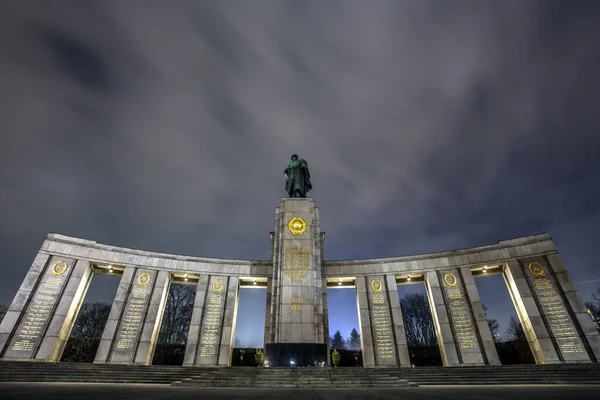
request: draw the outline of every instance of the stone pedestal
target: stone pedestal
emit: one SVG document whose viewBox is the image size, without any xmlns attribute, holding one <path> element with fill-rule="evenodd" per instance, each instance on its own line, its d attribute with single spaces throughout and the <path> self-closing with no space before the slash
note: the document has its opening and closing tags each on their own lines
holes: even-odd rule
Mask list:
<svg viewBox="0 0 600 400">
<path fill-rule="evenodd" d="M 276 227 L 273 237 L 273 276 L 270 283 L 270 302 L 267 306 L 268 314 L 265 338 L 265 358 L 270 366 L 289 366 L 292 360 L 296 366 L 313 366 L 327 361 L 327 342 L 326 333 L 328 326 L 323 306 L 326 300 L 326 288 L 322 273 L 321 237 L 319 225 L 318 212 L 311 198 L 290 198 L 282 200 L 281 205 L 277 210 Z M 293 361 L 291 356 L 300 358 Z"/>
</svg>

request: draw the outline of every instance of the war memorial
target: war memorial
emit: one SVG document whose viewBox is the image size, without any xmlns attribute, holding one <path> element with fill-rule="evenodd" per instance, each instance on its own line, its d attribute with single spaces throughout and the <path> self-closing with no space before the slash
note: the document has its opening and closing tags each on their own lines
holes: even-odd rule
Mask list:
<svg viewBox="0 0 600 400">
<path fill-rule="evenodd" d="M 331 287 L 355 287 L 360 329 L 363 366 L 367 368 L 411 367 L 397 287 L 402 284 L 421 283 L 425 285 L 444 367 L 473 366 L 492 367 L 500 363 L 474 278 L 483 274 L 502 274 L 537 364 L 594 364 L 600 357 L 600 336 L 589 316 L 549 235 L 541 234 L 502 241 L 495 244 L 460 250 L 394 258 L 335 261 L 324 259 L 325 232 L 321 230 L 318 208 L 307 194 L 312 188 L 307 163 L 294 155 L 285 171 L 287 196 L 275 210 L 275 229 L 271 234 L 271 258 L 263 261 L 216 259 L 167 254 L 112 246 L 89 240 L 51 233 L 46 236 L 0 327 L 0 361 L 59 362 L 93 274 L 120 275 L 120 282 L 93 364 L 134 366 L 151 364 L 170 283 L 185 282 L 196 286 L 195 301 L 184 359 L 183 367 L 226 367 L 231 365 L 240 287 L 258 286 L 267 291 L 264 343 L 265 358 L 270 367 L 289 367 L 292 359 L 297 367 L 330 365 L 327 289 Z"/>
</svg>

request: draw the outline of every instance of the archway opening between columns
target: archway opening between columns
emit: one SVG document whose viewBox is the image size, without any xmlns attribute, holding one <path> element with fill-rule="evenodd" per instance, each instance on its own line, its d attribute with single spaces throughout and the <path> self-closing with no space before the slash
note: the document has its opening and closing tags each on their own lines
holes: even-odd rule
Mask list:
<svg viewBox="0 0 600 400">
<path fill-rule="evenodd" d="M 92 275 L 86 291 L 82 295 L 78 311 L 75 317 L 68 339 L 60 357 L 60 362 L 93 363 L 101 339 L 121 277 L 123 269 L 109 265 L 92 265 Z"/>
<path fill-rule="evenodd" d="M 234 342 L 231 364 L 233 366 L 257 366 L 256 354 L 258 349 L 264 352 L 264 336 L 267 292 L 266 283 L 256 279 L 240 279 L 240 287 L 238 296 L 238 309 L 235 323 Z"/>
<path fill-rule="evenodd" d="M 398 287 L 398 295 L 400 302 L 409 355 L 412 366 L 442 366 L 443 364 L 438 342 L 434 323 L 424 281 L 422 276 L 413 276 L 407 275 L 397 279 Z"/>
<path fill-rule="evenodd" d="M 176 275 L 172 276 L 167 299 L 165 303 L 159 334 L 156 341 L 152 363 L 154 365 L 182 365 L 183 363 L 190 326 L 196 293 L 198 280 L 196 276 L 189 276 L 185 274 L 181 276 Z"/>
<path fill-rule="evenodd" d="M 336 280 L 331 280 L 328 284 L 327 296 L 329 331 L 330 336 L 329 341 L 330 352 L 337 350 L 340 355 L 338 367 L 362 367 L 363 365 L 361 346 L 361 328 L 358 314 L 356 292 L 354 278 L 344 278 Z"/>
<path fill-rule="evenodd" d="M 486 265 L 471 270 L 488 320 L 488 325 L 494 341 L 501 364 L 534 364 L 535 361 L 516 310 L 514 303 L 511 298 L 503 275 L 503 265 L 491 266 Z"/>
</svg>

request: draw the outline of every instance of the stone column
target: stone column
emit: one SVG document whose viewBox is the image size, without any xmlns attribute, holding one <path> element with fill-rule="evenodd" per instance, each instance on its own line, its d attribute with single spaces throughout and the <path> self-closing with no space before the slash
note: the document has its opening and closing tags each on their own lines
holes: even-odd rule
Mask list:
<svg viewBox="0 0 600 400">
<path fill-rule="evenodd" d="M 388 300 L 390 307 L 395 340 L 399 366 L 407 367 L 411 365 L 406 338 L 406 335 L 403 318 L 395 275 L 385 275 Z"/>
<path fill-rule="evenodd" d="M 392 310 L 390 306 L 388 282 L 384 276 L 357 277 L 356 283 L 358 295 L 359 318 L 361 326 L 361 347 L 363 351 L 363 366 L 368 367 L 374 366 L 385 367 L 400 366 L 397 350 L 396 330 L 392 318 Z M 402 358 L 408 357 L 407 349 Z M 395 278 L 392 287 L 396 288 Z M 398 301 L 397 313 L 400 306 Z M 401 320 L 401 312 L 399 315 Z"/>
<path fill-rule="evenodd" d="M 93 270 L 88 260 L 78 260 L 68 281 L 65 289 L 51 319 L 50 323 L 37 353 L 35 359 L 41 361 L 60 361 L 65 346 L 67 342 L 76 318 L 90 283 L 93 274 Z"/>
<path fill-rule="evenodd" d="M 364 367 L 372 367 L 376 365 L 375 361 L 374 348 L 375 348 L 371 325 L 371 316 L 367 291 L 368 284 L 366 282 L 367 278 L 362 276 L 356 278 L 355 284 L 358 313 L 358 318 L 360 327 L 361 345 L 363 364 Z"/>
<path fill-rule="evenodd" d="M 535 303 L 540 313 L 540 322 L 545 326 L 548 339 L 557 358 L 552 361 L 572 363 L 597 361 L 593 346 L 597 346 L 597 341 L 589 343 L 582 327 L 577 320 L 576 310 L 582 315 L 585 311 L 583 304 L 578 304 L 576 291 L 572 286 L 564 268 L 557 257 L 553 257 L 559 275 L 557 276 L 544 257 L 539 257 L 521 260 L 518 266 L 524 275 Z M 563 286 L 569 290 L 570 296 L 577 309 L 571 308 L 567 295 L 561 288 L 560 279 Z M 538 339 L 536 327 L 529 333 L 535 333 Z M 542 359 L 545 353 L 538 357 Z M 542 346 L 541 353 L 545 350 Z"/>
<path fill-rule="evenodd" d="M 146 312 L 141 335 L 135 357 L 134 364 L 151 365 L 159 332 L 170 287 L 170 274 L 164 270 L 157 273 L 154 286 L 147 311 Z"/>
<path fill-rule="evenodd" d="M 437 272 L 433 271 L 425 274 L 427 293 L 437 337 L 438 344 L 444 366 L 451 366 L 460 365 L 461 361 L 458 354 L 458 349 L 450 323 L 449 313 L 447 309 L 444 295 Z"/>
<path fill-rule="evenodd" d="M 600 334 L 595 327 L 592 320 L 587 313 L 587 309 L 576 290 L 563 264 L 559 254 L 554 254 L 546 256 L 558 284 L 568 304 L 567 305 L 572 313 L 571 317 L 574 318 L 574 322 L 577 329 L 577 333 L 581 340 L 584 344 L 588 353 L 590 361 L 596 362 L 600 361 Z"/>
<path fill-rule="evenodd" d="M 464 286 L 465 294 L 465 298 L 468 302 L 473 316 L 480 347 L 482 348 L 488 365 L 501 365 L 495 344 L 489 326 L 486 314 L 477 289 L 470 267 L 460 268 L 460 273 Z"/>
<path fill-rule="evenodd" d="M 193 366 L 196 361 L 196 356 L 198 352 L 198 346 L 199 342 L 200 330 L 202 323 L 202 319 L 204 312 L 204 308 L 208 291 L 208 285 L 209 275 L 200 275 L 198 281 L 193 310 L 188 335 L 183 365 L 186 366 Z"/>
<path fill-rule="evenodd" d="M 196 349 L 195 359 L 192 364 L 196 366 L 229 366 L 232 354 L 237 304 L 239 281 L 238 277 L 216 276 L 209 276 L 208 285 L 205 292 L 199 285 L 195 306 L 196 315 L 202 312 L 198 338 L 195 345 Z M 191 355 L 189 354 L 186 362 L 187 366 L 191 361 Z M 198 297 L 205 299 L 202 306 L 201 302 Z"/>
<path fill-rule="evenodd" d="M 131 364 L 147 360 L 153 350 L 148 342 L 152 342 L 151 332 L 156 323 L 160 323 L 159 315 L 163 312 L 160 306 L 160 300 L 163 295 L 163 291 L 168 288 L 168 276 L 163 275 L 167 271 L 160 271 L 131 267 L 127 267 L 124 271 L 103 334 L 95 359 L 94 363 L 125 364 Z M 141 346 L 143 334 L 147 345 Z M 154 291 L 159 292 L 155 297 Z M 154 307 L 150 308 L 151 303 Z"/>
<path fill-rule="evenodd" d="M 508 261 L 504 268 L 504 277 L 519 318 L 524 330 L 536 363 L 541 364 L 561 362 L 554 344 L 551 339 L 548 329 L 545 324 L 537 301 L 521 266 L 518 261 Z"/>
<path fill-rule="evenodd" d="M 43 253 L 38 253 L 35 258 L 19 289 L 5 315 L 0 325 L 0 357 L 4 357 L 8 348 L 8 345 L 18 327 L 20 321 L 22 320 L 28 305 L 36 290 L 43 275 L 46 266 L 49 262 L 51 256 Z M 31 358 L 31 355 L 27 355 L 25 350 L 19 350 L 25 358 Z"/>
<path fill-rule="evenodd" d="M 484 365 L 487 361 L 484 354 L 482 342 L 477 332 L 475 318 L 466 290 L 465 283 L 458 269 L 455 268 L 437 272 L 440 285 L 448 314 L 451 331 L 455 343 L 460 364 L 465 365 Z M 479 310 L 478 320 L 483 319 L 487 321 L 482 307 Z M 471 290 L 476 290 L 471 276 Z"/>
<path fill-rule="evenodd" d="M 229 277 L 228 281 L 227 292 L 224 307 L 224 314 L 222 324 L 220 342 L 220 347 L 218 361 L 219 366 L 227 367 L 231 365 L 234 343 L 235 329 L 237 317 L 237 311 L 239 291 L 239 277 Z"/>
<path fill-rule="evenodd" d="M 83 263 L 63 300 L 63 295 L 75 268 L 75 260 L 61 257 L 52 256 L 48 262 L 43 262 L 49 258 L 38 254 L 31 269 L 13 303 L 2 325 L 4 331 L 11 327 L 8 343 L 3 355 L 4 359 L 28 360 L 36 358 L 47 361 L 51 361 L 51 357 L 55 356 L 54 349 L 56 345 L 60 344 L 59 335 L 72 305 L 74 297 L 85 270 L 90 267 L 88 263 Z M 42 350 L 38 358 L 37 353 Z M 60 304 L 60 310 L 56 310 Z M 23 309 L 27 311 L 18 312 Z"/>
</svg>

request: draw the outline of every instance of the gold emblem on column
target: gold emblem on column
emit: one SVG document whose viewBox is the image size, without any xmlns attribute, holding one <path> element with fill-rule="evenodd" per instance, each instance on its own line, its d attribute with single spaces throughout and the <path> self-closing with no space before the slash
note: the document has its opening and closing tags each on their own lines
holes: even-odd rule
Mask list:
<svg viewBox="0 0 600 400">
<path fill-rule="evenodd" d="M 528 268 L 533 275 L 537 277 L 546 275 L 545 274 L 545 272 L 542 266 L 537 262 L 533 262 L 529 264 Z"/>
<path fill-rule="evenodd" d="M 212 291 L 217 293 L 222 291 L 223 287 L 223 281 L 220 279 L 216 279 L 212 284 Z"/>
<path fill-rule="evenodd" d="M 141 286 L 146 286 L 150 283 L 151 279 L 151 277 L 149 273 L 148 272 L 144 272 L 138 276 L 138 284 Z"/>
<path fill-rule="evenodd" d="M 381 292 L 382 290 L 382 283 L 381 281 L 377 279 L 373 279 L 370 285 L 373 291 L 376 292 Z"/>
<path fill-rule="evenodd" d="M 291 233 L 295 235 L 299 235 L 305 232 L 307 227 L 305 220 L 299 217 L 296 217 L 291 219 L 288 223 L 288 228 Z"/>
<path fill-rule="evenodd" d="M 456 286 L 457 284 L 457 279 L 455 275 L 451 273 L 446 273 L 443 279 L 444 279 L 444 282 L 449 286 Z"/>
<path fill-rule="evenodd" d="M 66 262 L 61 260 L 61 261 L 56 262 L 52 267 L 52 275 L 56 275 L 60 276 L 64 274 L 66 271 L 68 267 Z"/>
</svg>

